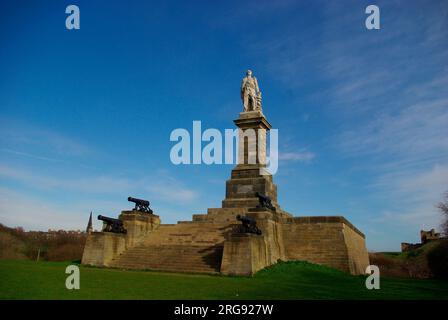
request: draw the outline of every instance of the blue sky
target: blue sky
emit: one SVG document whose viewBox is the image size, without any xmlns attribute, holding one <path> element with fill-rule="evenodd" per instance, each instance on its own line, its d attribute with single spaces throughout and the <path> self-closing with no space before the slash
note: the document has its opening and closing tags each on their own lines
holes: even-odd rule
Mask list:
<svg viewBox="0 0 448 320">
<path fill-rule="evenodd" d="M 203 128 L 233 128 L 233 121 L 242 109 L 239 93 L 240 82 L 246 69 L 253 69 L 263 93 L 264 114 L 279 132 L 280 165 L 276 177 L 281 207 L 296 215 L 343 215 L 365 233 L 369 250 L 398 250 L 401 241 L 417 242 L 420 228 L 438 228 L 441 218 L 435 207 L 448 187 L 448 3 L 444 1 L 343 1 L 125 1 L 1 1 L 0 9 L 0 222 L 7 225 L 44 230 L 51 228 L 84 229 L 90 212 L 114 216 L 131 205 L 126 200 L 128 195 L 149 199 L 164 223 L 191 219 L 191 214 L 206 213 L 207 208 L 220 206 L 232 165 L 194 165 L 176 166 L 170 163 L 170 132 L 178 127 L 191 130 L 193 120 L 201 120 Z M 364 9 L 370 4 L 379 5 L 381 12 L 381 30 L 366 30 Z M 81 30 L 65 30 L 65 7 L 70 4 L 78 5 L 81 12 Z"/>
</svg>

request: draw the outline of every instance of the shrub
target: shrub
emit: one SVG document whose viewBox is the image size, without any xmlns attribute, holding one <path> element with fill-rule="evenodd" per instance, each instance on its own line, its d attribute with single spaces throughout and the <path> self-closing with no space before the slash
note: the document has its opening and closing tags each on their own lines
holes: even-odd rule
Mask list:
<svg viewBox="0 0 448 320">
<path fill-rule="evenodd" d="M 434 276 L 434 277 L 448 279 L 448 240 L 442 240 L 437 242 L 439 243 L 428 252 L 427 258 L 429 267 Z"/>
<path fill-rule="evenodd" d="M 381 253 L 369 253 L 370 264 L 378 266 L 380 268 L 380 272 L 382 276 L 391 277 L 410 277 L 409 271 L 406 266 L 404 261 L 398 258 L 389 256 Z"/>
<path fill-rule="evenodd" d="M 49 249 L 46 255 L 46 260 L 51 261 L 61 261 L 76 260 L 80 260 L 82 257 L 84 247 L 82 243 L 68 243 L 66 244 L 58 245 L 53 248 Z"/>
</svg>

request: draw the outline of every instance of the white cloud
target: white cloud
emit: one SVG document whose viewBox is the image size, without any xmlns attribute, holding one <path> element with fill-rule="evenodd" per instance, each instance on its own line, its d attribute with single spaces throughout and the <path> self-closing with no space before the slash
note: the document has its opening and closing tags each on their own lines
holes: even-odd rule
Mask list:
<svg viewBox="0 0 448 320">
<path fill-rule="evenodd" d="M 303 162 L 307 163 L 312 161 L 315 157 L 315 154 L 311 152 L 307 151 L 299 151 L 297 152 L 281 152 L 279 155 L 279 160 L 288 161 L 296 161 Z"/>
<path fill-rule="evenodd" d="M 150 199 L 154 209 L 161 217 L 165 223 L 172 223 L 181 218 L 191 218 L 187 210 L 178 210 L 178 206 L 185 209 L 194 200 L 198 199 L 199 193 L 195 190 L 184 187 L 180 181 L 164 173 L 155 174 L 152 179 L 125 179 L 113 177 L 61 177 L 40 175 L 16 168 L 0 165 L 0 176 L 15 181 L 32 188 L 39 195 L 33 196 L 31 191 L 23 192 L 0 186 L 0 222 L 8 226 L 21 226 L 27 229 L 37 230 L 58 229 L 81 229 L 85 228 L 89 212 L 117 217 L 121 210 L 130 209 L 130 204 L 126 201 L 129 195 Z M 101 229 L 101 223 L 95 221 L 96 229 Z M 60 200 L 61 195 L 64 199 L 67 195 L 71 195 L 66 199 Z M 105 197 L 112 200 L 104 200 Z"/>
<path fill-rule="evenodd" d="M 32 197 L 28 194 L 23 194 L 9 190 L 4 188 L 0 188 L 0 222 L 5 225 L 12 227 L 21 226 L 28 230 L 38 230 L 45 231 L 49 229 L 61 229 L 72 230 L 83 229 L 87 224 L 88 212 L 85 208 L 76 210 L 73 205 L 62 206 L 49 203 Z"/>
<path fill-rule="evenodd" d="M 198 194 L 196 191 L 177 185 L 169 184 L 161 182 L 154 185 L 148 187 L 149 191 L 157 195 L 161 199 L 169 201 L 190 201 L 194 200 L 198 198 Z"/>
<path fill-rule="evenodd" d="M 64 175 L 41 174 L 24 169 L 0 164 L 0 176 L 6 178 L 16 181 L 41 191 L 59 191 L 64 190 L 82 193 L 101 194 L 114 194 L 123 196 L 129 194 L 139 194 L 146 190 L 152 198 L 156 200 L 175 201 L 191 201 L 197 199 L 199 195 L 193 188 L 185 187 L 182 182 L 165 172 L 154 175 L 150 178 L 140 178 L 132 179 L 132 177 L 125 178 L 114 176 L 97 176 L 77 174 L 72 173 Z"/>
<path fill-rule="evenodd" d="M 434 165 L 432 168 L 423 170 L 422 172 L 397 172 L 381 176 L 380 180 L 375 187 L 382 192 L 384 196 L 393 197 L 396 199 L 393 204 L 397 208 L 383 211 L 376 220 L 382 222 L 387 222 L 403 226 L 410 226 L 416 228 L 438 228 L 441 222 L 441 215 L 435 205 L 442 200 L 444 192 L 448 191 L 448 165 Z"/>
<path fill-rule="evenodd" d="M 75 139 L 51 130 L 34 126 L 19 122 L 13 119 L 4 118 L 0 118 L 0 144 L 4 147 L 3 149 L 12 153 L 21 154 L 27 156 L 39 157 L 43 159 L 47 158 L 53 160 L 57 156 L 75 156 L 73 157 L 83 156 L 94 153 L 93 149 L 85 144 Z M 35 149 L 41 154 L 37 155 L 21 151 L 21 149 Z"/>
<path fill-rule="evenodd" d="M 17 181 L 40 190 L 65 190 L 92 193 L 122 193 L 132 188 L 133 184 L 129 179 L 103 176 L 93 176 L 84 177 L 77 175 L 67 174 L 64 176 L 58 176 L 50 174 L 41 174 L 24 169 L 0 164 L 0 176 Z"/>
<path fill-rule="evenodd" d="M 446 64 L 448 57 L 447 39 L 448 35 L 448 8 L 443 1 L 436 1 L 430 6 L 404 6 L 399 2 L 382 2 L 379 7 L 393 14 L 382 16 L 382 21 L 387 26 L 375 34 L 364 29 L 362 17 L 355 11 L 363 5 L 358 3 L 344 7 L 335 2 L 322 4 L 322 23 L 319 29 L 306 30 L 306 34 L 286 23 L 274 29 L 270 37 L 246 39 L 251 57 L 261 61 L 273 78 L 281 82 L 286 91 L 298 92 L 295 104 L 301 114 L 315 111 L 307 108 L 308 101 L 323 106 L 318 112 L 332 120 L 336 134 L 328 139 L 335 157 L 346 159 L 352 164 L 347 170 L 351 177 L 356 169 L 361 180 L 368 184 L 368 194 L 378 211 L 368 213 L 381 221 L 382 226 L 393 225 L 402 235 L 403 229 L 419 231 L 417 227 L 438 227 L 439 215 L 434 206 L 441 198 L 441 194 L 448 189 L 447 165 L 448 161 L 448 71 Z M 352 197 L 363 197 L 364 186 L 360 185 L 360 194 Z M 287 159 L 302 158 L 287 154 L 282 154 Z"/>
</svg>

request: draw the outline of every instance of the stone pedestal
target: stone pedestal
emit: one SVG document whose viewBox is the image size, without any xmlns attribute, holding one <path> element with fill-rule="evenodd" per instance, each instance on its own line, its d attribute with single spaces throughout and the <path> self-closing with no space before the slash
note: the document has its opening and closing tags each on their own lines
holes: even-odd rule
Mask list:
<svg viewBox="0 0 448 320">
<path fill-rule="evenodd" d="M 126 244 L 125 235 L 121 234 L 106 232 L 92 232 L 87 237 L 82 259 L 81 263 L 85 265 L 100 266 L 109 266 L 110 262 L 117 256 L 126 250 Z"/>
<path fill-rule="evenodd" d="M 157 228 L 160 224 L 160 217 L 157 215 L 144 213 L 134 210 L 129 211 L 123 211 L 119 217 L 119 219 L 123 221 L 124 228 L 127 230 L 126 237 L 126 246 L 131 247 L 142 241 L 146 236 Z"/>
<path fill-rule="evenodd" d="M 123 223 L 123 225 L 126 230 L 126 234 L 106 232 L 91 232 L 87 237 L 82 259 L 82 264 L 97 266 L 109 266 L 112 261 L 127 249 L 131 248 L 140 243 L 152 232 L 158 228 L 160 224 L 160 220 L 159 216 L 140 212 L 135 210 L 123 211 L 119 217 L 119 218 Z"/>
<path fill-rule="evenodd" d="M 264 209 L 253 208 L 246 211 L 246 216 L 253 218 L 257 221 L 257 226 L 261 231 L 263 235 L 232 233 L 224 244 L 223 260 L 221 266 L 221 272 L 225 274 L 242 275 L 249 275 L 254 273 L 258 270 L 270 265 L 277 263 L 279 259 L 285 261 L 284 243 L 283 245 L 282 219 L 278 213 Z"/>
<path fill-rule="evenodd" d="M 261 111 L 251 111 L 249 112 L 242 112 L 238 119 L 234 120 L 234 122 L 239 129 L 239 134 L 238 139 L 239 143 L 238 156 L 238 165 L 260 165 L 262 166 L 266 164 L 266 137 L 267 133 L 272 127 Z"/>
<path fill-rule="evenodd" d="M 272 176 L 266 171 L 266 141 L 267 131 L 271 130 L 271 125 L 266 119 L 262 112 L 259 111 L 241 112 L 240 117 L 233 122 L 239 127 L 238 160 L 238 165 L 232 170 L 231 179 L 226 182 L 226 197 L 222 203 L 222 208 L 255 208 L 259 203 L 256 193 L 258 192 L 271 198 L 273 205 L 280 210 L 277 200 L 277 186 L 273 183 Z"/>
<path fill-rule="evenodd" d="M 285 256 L 283 240 L 282 220 L 280 216 L 277 212 L 268 211 L 265 209 L 256 209 L 249 209 L 246 215 L 253 218 L 257 221 L 257 226 L 262 232 L 266 246 L 266 264 L 269 265 L 275 264 L 279 260 L 285 260 Z"/>
<path fill-rule="evenodd" d="M 268 265 L 266 257 L 266 245 L 263 235 L 247 234 L 232 234 L 229 239 L 224 242 L 224 247 L 220 273 L 227 275 L 252 275 Z"/>
</svg>

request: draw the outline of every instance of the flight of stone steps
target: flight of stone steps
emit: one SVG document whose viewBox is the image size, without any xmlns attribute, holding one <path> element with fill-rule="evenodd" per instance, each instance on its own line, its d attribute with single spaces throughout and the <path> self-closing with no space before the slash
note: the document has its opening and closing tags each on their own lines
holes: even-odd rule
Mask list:
<svg viewBox="0 0 448 320">
<path fill-rule="evenodd" d="M 110 266 L 127 269 L 141 269 L 186 272 L 209 273 L 219 273 L 224 243 L 226 233 L 232 231 L 232 226 L 227 223 L 197 222 L 182 222 L 174 225 L 162 225 L 139 244 L 127 250 L 113 260 Z"/>
</svg>

